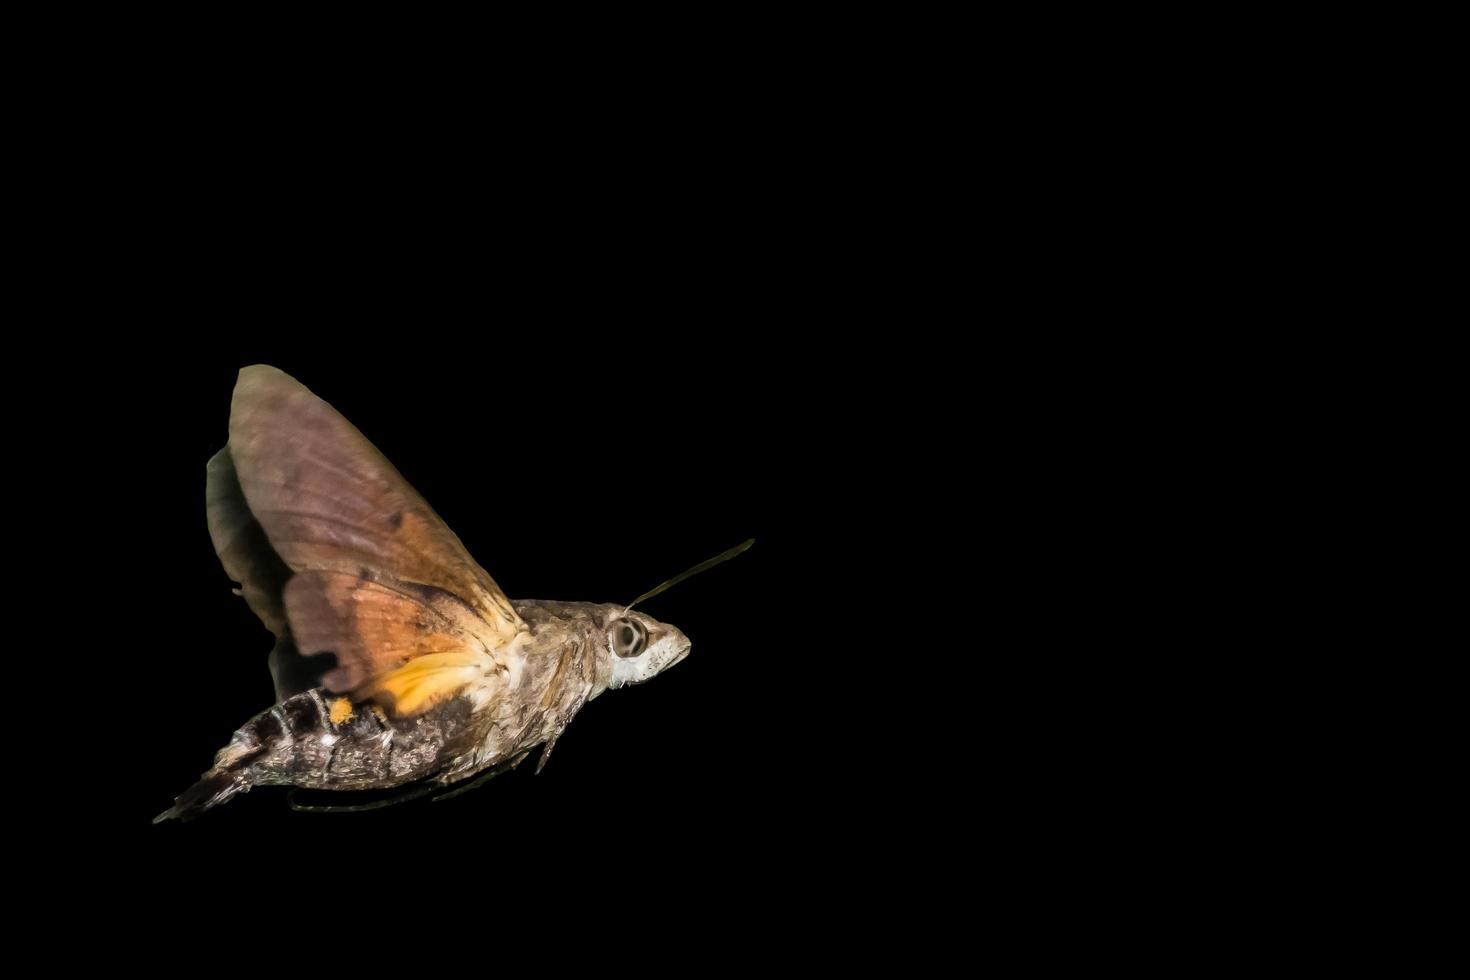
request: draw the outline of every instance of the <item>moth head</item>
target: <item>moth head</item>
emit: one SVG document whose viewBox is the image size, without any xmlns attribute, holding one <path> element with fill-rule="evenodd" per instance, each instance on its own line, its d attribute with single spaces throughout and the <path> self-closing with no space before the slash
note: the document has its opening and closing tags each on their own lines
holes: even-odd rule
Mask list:
<svg viewBox="0 0 1470 980">
<path fill-rule="evenodd" d="M 658 621 L 640 612 L 618 610 L 606 620 L 605 626 L 608 649 L 611 653 L 612 675 L 609 687 L 614 688 L 642 682 L 682 660 L 689 652 L 691 644 L 687 637 L 676 628 Z"/>
<path fill-rule="evenodd" d="M 691 643 L 677 628 L 659 622 L 640 612 L 632 612 L 634 605 L 660 594 L 672 586 L 742 553 L 755 543 L 752 538 L 677 575 L 638 597 L 622 610 L 609 613 L 605 623 L 613 668 L 609 687 L 613 688 L 644 681 L 683 659 L 689 652 Z"/>
</svg>

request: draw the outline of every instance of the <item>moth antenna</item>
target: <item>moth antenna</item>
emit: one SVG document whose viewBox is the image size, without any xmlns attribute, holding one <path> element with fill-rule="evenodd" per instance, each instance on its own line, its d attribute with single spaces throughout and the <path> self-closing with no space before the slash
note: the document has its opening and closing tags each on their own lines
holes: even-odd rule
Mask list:
<svg viewBox="0 0 1470 980">
<path fill-rule="evenodd" d="M 750 538 L 738 545 L 679 574 L 636 598 L 625 608 L 624 616 L 638 603 L 659 594 L 678 583 L 741 554 L 754 544 L 754 538 Z"/>
</svg>

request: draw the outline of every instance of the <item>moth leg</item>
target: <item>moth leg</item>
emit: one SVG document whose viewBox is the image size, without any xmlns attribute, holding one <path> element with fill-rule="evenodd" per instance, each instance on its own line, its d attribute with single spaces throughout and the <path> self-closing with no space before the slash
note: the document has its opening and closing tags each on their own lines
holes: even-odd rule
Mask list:
<svg viewBox="0 0 1470 980">
<path fill-rule="evenodd" d="M 561 725 L 550 737 L 545 744 L 536 768 L 536 773 L 539 774 L 545 766 L 551 755 L 554 746 L 570 722 L 585 704 L 587 698 L 583 696 L 577 698 L 570 707 Z"/>
<path fill-rule="evenodd" d="M 487 772 L 460 787 L 433 798 L 432 802 L 439 802 L 453 798 L 481 785 L 498 775 L 515 768 L 528 756 L 529 750 L 519 754 L 509 761 L 494 767 Z"/>
<path fill-rule="evenodd" d="M 355 805 L 304 805 L 296 802 L 297 789 L 293 788 L 287 795 L 287 801 L 290 808 L 297 812 L 330 813 L 341 813 L 364 812 L 384 808 L 421 797 L 433 791 L 436 787 L 430 784 L 426 784 L 381 800 Z"/>
<path fill-rule="evenodd" d="M 536 773 L 539 774 L 545 766 L 551 755 L 553 748 L 560 736 L 561 732 L 556 733 L 544 745 L 536 769 Z"/>
</svg>

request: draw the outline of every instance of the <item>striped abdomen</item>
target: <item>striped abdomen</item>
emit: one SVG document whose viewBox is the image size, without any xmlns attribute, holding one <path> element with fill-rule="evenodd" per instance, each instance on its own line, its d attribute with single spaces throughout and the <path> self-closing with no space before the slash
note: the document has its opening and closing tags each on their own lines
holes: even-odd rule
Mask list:
<svg viewBox="0 0 1470 980">
<path fill-rule="evenodd" d="M 483 716 L 472 717 L 469 702 L 459 697 L 411 719 L 391 719 L 370 705 L 351 705 L 347 700 L 313 689 L 286 699 L 245 723 L 217 755 L 213 769 L 154 821 L 190 816 L 223 802 L 255 785 L 292 785 L 311 788 L 350 790 L 392 787 L 435 774 L 483 736 L 479 729 L 489 720 Z"/>
<path fill-rule="evenodd" d="M 287 699 L 248 721 L 216 759 L 216 768 L 249 768 L 254 785 L 288 785 L 333 789 L 356 789 L 394 786 L 432 774 L 460 750 L 469 737 L 470 704 L 459 698 L 412 719 L 390 719 L 371 706 L 357 705 L 314 689 Z"/>
</svg>

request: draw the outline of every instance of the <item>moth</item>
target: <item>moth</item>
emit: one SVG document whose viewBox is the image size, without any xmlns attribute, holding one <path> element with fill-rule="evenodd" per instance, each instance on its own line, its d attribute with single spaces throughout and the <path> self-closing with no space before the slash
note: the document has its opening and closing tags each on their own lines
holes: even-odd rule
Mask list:
<svg viewBox="0 0 1470 980">
<path fill-rule="evenodd" d="M 688 657 L 692 643 L 679 629 L 632 610 L 632 605 L 751 546 L 753 539 L 664 583 L 628 605 L 509 599 L 428 504 L 354 426 L 299 382 L 271 366 L 243 368 L 232 396 L 228 443 L 207 465 L 206 514 L 213 547 L 237 591 L 276 639 L 269 661 L 278 702 L 240 726 L 201 779 L 154 820 L 193 817 L 257 786 L 281 785 L 328 790 L 385 789 L 416 783 L 418 794 L 511 769 L 542 745 L 537 771 L 545 767 L 558 738 L 585 704 L 605 691 L 645 681 Z"/>
</svg>

